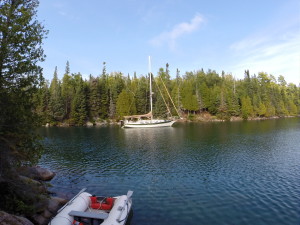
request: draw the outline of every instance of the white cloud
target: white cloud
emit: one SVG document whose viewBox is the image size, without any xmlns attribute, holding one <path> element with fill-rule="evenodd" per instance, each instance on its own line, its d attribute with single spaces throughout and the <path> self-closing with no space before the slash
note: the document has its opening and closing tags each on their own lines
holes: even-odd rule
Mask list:
<svg viewBox="0 0 300 225">
<path fill-rule="evenodd" d="M 268 36 L 259 36 L 245 39 L 230 46 L 230 49 L 235 53 L 236 63 L 231 69 L 233 74 L 240 77 L 244 75 L 244 70 L 249 69 L 251 74 L 261 72 L 266 72 L 275 76 L 283 75 L 286 79 L 287 82 L 292 82 L 296 84 L 300 84 L 300 33 L 298 32 L 286 34 L 285 33 L 284 38 L 279 37 L 275 33 Z"/>
<path fill-rule="evenodd" d="M 196 14 L 189 23 L 187 22 L 183 22 L 178 24 L 174 26 L 172 30 L 163 32 L 157 36 L 153 38 L 150 42 L 153 46 L 160 46 L 166 43 L 170 48 L 170 49 L 174 50 L 176 43 L 177 39 L 186 34 L 192 33 L 193 32 L 197 30 L 204 21 L 203 17 L 199 14 Z"/>
</svg>

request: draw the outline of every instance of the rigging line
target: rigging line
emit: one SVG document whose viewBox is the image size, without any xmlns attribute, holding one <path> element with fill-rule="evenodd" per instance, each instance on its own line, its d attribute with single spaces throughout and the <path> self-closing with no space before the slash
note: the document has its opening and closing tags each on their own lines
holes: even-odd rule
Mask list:
<svg viewBox="0 0 300 225">
<path fill-rule="evenodd" d="M 165 98 L 164 98 L 162 93 L 155 79 L 154 80 L 159 91 L 161 95 L 166 106 L 168 111 L 172 118 L 172 116 L 171 112 L 165 100 Z"/>
<path fill-rule="evenodd" d="M 166 87 L 166 86 L 163 81 L 161 77 L 162 76 L 159 76 L 162 82 L 169 97 L 179 117 L 180 117 L 179 113 L 170 95 Z"/>
</svg>

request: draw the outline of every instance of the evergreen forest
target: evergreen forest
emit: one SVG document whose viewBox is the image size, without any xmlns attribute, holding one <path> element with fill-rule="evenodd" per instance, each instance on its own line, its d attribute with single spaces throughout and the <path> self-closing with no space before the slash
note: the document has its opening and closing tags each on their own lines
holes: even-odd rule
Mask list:
<svg viewBox="0 0 300 225">
<path fill-rule="evenodd" d="M 177 108 L 181 117 L 191 120 L 195 120 L 203 115 L 208 115 L 212 118 L 223 120 L 229 120 L 233 117 L 240 117 L 246 120 L 259 117 L 267 118 L 274 117 L 295 116 L 300 113 L 300 88 L 292 83 L 287 84 L 282 74 L 277 78 L 264 72 L 252 75 L 246 70 L 243 79 L 236 79 L 230 74 L 223 73 L 219 74 L 212 70 L 204 71 L 203 69 L 193 72 L 187 72 L 182 76 L 177 68 L 176 75 L 171 78 L 168 63 L 165 68 L 160 68 L 156 76 L 152 74 L 153 86 L 153 113 L 157 118 L 179 117 L 175 108 Z M 40 116 L 42 124 L 60 125 L 62 123 L 73 126 L 85 125 L 88 121 L 94 124 L 106 120 L 120 120 L 124 115 L 144 114 L 150 112 L 149 94 L 149 74 L 139 76 L 135 74 L 131 77 L 120 72 L 107 73 L 105 61 L 101 74 L 95 77 L 90 75 L 88 79 L 83 79 L 80 73 L 70 73 L 70 65 L 67 61 L 64 75 L 59 80 L 56 67 L 51 82 L 45 81 L 40 87 L 33 99 L 36 113 Z"/>
<path fill-rule="evenodd" d="M 150 94 L 149 81 L 150 75 L 125 75 L 120 72 L 107 73 L 105 61 L 99 75 L 94 76 L 90 75 L 88 79 L 84 79 L 81 73 L 71 73 L 68 61 L 63 75 L 59 75 L 56 67 L 51 81 L 45 81 L 40 63 L 44 61 L 46 56 L 43 49 L 43 40 L 48 36 L 48 31 L 38 19 L 37 14 L 39 0 L 0 0 L 0 204 L 0 209 L 12 213 L 29 217 L 44 209 L 42 205 L 49 201 L 45 189 L 41 189 L 33 182 L 24 179 L 19 172 L 26 166 L 35 165 L 39 160 L 43 152 L 43 147 L 39 136 L 36 132 L 36 128 L 44 124 L 57 125 L 83 126 L 89 122 L 93 124 L 105 121 L 118 121 L 126 115 L 143 114 L 150 112 L 149 98 Z M 271 117 L 295 116 L 300 114 L 300 86 L 291 83 L 287 84 L 283 76 L 275 77 L 266 73 L 252 74 L 246 69 L 243 79 L 236 79 L 230 74 L 223 72 L 219 74 L 212 70 L 204 71 L 203 69 L 193 72 L 187 72 L 181 75 L 179 70 L 171 76 L 168 63 L 164 68 L 160 68 L 153 77 L 153 91 L 154 115 L 159 118 L 176 117 L 182 117 L 191 120 L 196 120 L 205 114 L 213 118 L 223 120 L 229 120 L 233 117 L 240 117 L 246 120 L 258 117 L 267 118 Z M 176 108 L 181 114 L 177 115 Z"/>
</svg>

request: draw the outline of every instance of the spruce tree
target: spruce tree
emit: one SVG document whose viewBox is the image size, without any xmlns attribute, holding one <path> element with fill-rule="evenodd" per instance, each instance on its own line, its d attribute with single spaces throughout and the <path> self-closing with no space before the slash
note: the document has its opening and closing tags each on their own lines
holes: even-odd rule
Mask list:
<svg viewBox="0 0 300 225">
<path fill-rule="evenodd" d="M 117 99 L 116 106 L 116 112 L 119 117 L 120 118 L 124 117 L 123 116 L 136 114 L 136 109 L 133 95 L 129 92 L 124 89 L 119 95 Z"/>
<path fill-rule="evenodd" d="M 135 102 L 136 106 L 137 114 L 145 114 L 149 112 L 150 111 L 149 100 L 149 94 L 150 96 L 149 89 L 149 83 L 148 79 L 143 76 L 139 79 L 140 80 L 134 79 L 138 83 L 136 92 L 135 93 Z"/>
<path fill-rule="evenodd" d="M 69 119 L 70 116 L 72 99 L 74 95 L 75 92 L 74 87 L 74 80 L 70 73 L 70 68 L 69 61 L 67 61 L 64 75 L 63 77 L 61 86 L 62 98 L 64 106 L 64 117 L 65 119 Z"/>
<path fill-rule="evenodd" d="M 58 122 L 62 122 L 64 115 L 64 107 L 61 92 L 61 84 L 58 78 L 57 69 L 57 67 L 55 67 L 55 69 L 52 81 L 51 80 L 50 91 L 50 103 L 49 101 L 50 106 L 50 110 L 54 124 L 55 124 Z"/>
<path fill-rule="evenodd" d="M 69 121 L 70 123 L 70 125 L 77 125 L 81 126 L 85 125 L 87 118 L 87 105 L 85 89 L 84 82 L 83 82 L 81 74 L 80 73 L 74 75 L 75 83 L 75 93 L 72 101 L 71 112 L 71 116 Z"/>
<path fill-rule="evenodd" d="M 101 119 L 106 119 L 108 118 L 109 108 L 109 95 L 108 80 L 108 76 L 106 73 L 106 64 L 104 61 L 103 65 L 103 69 L 102 74 L 99 80 L 100 99 L 101 105 L 99 114 Z"/>
<path fill-rule="evenodd" d="M 89 115 L 90 119 L 96 121 L 100 116 L 101 103 L 100 100 L 100 90 L 99 79 L 91 76 L 89 82 L 89 103 L 88 101 Z"/>
<path fill-rule="evenodd" d="M 242 115 L 242 118 L 246 120 L 250 117 L 253 116 L 253 108 L 250 97 L 248 96 L 244 97 L 243 97 L 241 101 L 242 103 L 241 111 Z"/>
</svg>

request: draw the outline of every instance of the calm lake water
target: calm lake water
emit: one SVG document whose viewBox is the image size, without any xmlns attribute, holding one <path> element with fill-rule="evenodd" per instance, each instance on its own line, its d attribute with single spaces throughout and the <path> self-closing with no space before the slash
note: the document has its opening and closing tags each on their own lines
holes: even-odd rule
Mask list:
<svg viewBox="0 0 300 225">
<path fill-rule="evenodd" d="M 118 126 L 106 127 L 76 128 L 41 128 L 40 133 L 44 136 L 45 152 L 39 164 L 56 172 L 56 177 L 51 181 L 52 191 L 76 194 L 81 188 L 86 187 L 90 193 L 112 196 L 126 194 L 128 190 L 133 190 L 133 214 L 130 225 L 166 225 L 170 224 L 203 225 L 226 224 L 230 225 L 247 224 L 255 225 L 276 224 L 280 225 L 289 224 L 294 225 L 300 223 L 300 118 L 287 118 L 274 120 L 219 123 L 191 123 L 177 124 L 172 128 L 132 129 L 122 129 Z"/>
</svg>

